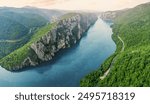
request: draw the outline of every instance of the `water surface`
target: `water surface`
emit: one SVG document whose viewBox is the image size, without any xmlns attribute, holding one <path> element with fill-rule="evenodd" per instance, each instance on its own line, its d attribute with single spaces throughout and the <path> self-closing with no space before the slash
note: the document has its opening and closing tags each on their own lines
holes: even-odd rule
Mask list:
<svg viewBox="0 0 150 104">
<path fill-rule="evenodd" d="M 75 45 L 71 48 L 63 50 L 57 54 L 57 56 L 51 61 L 41 65 L 37 67 L 31 68 L 28 70 L 16 73 L 10 72 L 0 67 L 0 86 L 31 86 L 29 87 L 36 86 L 41 86 L 39 87 L 46 86 L 53 86 L 53 87 L 57 86 L 61 87 L 68 86 L 66 87 L 72 86 L 74 87 L 79 86 L 80 79 L 82 78 L 89 73 L 97 69 L 104 61 L 107 58 L 112 54 L 113 54 L 116 48 L 116 46 L 111 37 L 112 33 L 112 29 L 110 27 L 111 22 L 105 22 L 100 19 L 98 19 L 96 23 L 92 26 L 90 28 L 87 33 L 83 36 L 79 43 Z"/>
</svg>

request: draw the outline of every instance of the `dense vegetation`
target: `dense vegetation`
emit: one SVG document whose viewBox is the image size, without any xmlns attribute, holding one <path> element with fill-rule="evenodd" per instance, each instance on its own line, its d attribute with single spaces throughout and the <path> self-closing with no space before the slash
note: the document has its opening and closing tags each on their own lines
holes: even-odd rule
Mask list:
<svg viewBox="0 0 150 104">
<path fill-rule="evenodd" d="M 5 8 L 0 8 L 0 48 L 0 59 L 4 57 L 12 52 L 17 49 L 21 47 L 28 42 L 37 29 L 40 28 L 48 23 L 50 18 L 51 17 L 49 13 L 53 13 L 54 11 L 45 10 L 41 9 L 31 8 L 11 8 L 3 7 Z M 57 15 L 58 15 L 62 14 L 59 12 L 54 13 Z M 48 15 L 45 14 L 48 13 Z M 48 17 L 49 15 L 50 17 Z"/>
<path fill-rule="evenodd" d="M 117 58 L 110 72 L 104 80 L 100 80 L 100 76 L 104 75 L 103 74 L 103 69 L 104 71 L 103 65 L 108 64 L 109 65 L 108 59 L 97 71 L 87 76 L 82 80 L 81 81 L 81 86 L 150 86 L 150 3 L 146 3 L 148 4 L 143 4 L 132 9 L 130 9 L 125 12 L 121 15 L 116 18 L 114 22 L 113 29 L 114 35 L 113 33 L 113 38 L 115 41 L 117 45 L 117 49 L 115 54 L 117 54 Z M 122 52 L 120 52 L 122 44 L 118 41 L 120 40 L 116 38 L 118 34 L 123 40 L 125 44 L 125 50 Z"/>
<path fill-rule="evenodd" d="M 55 27 L 57 24 L 57 22 L 53 22 L 55 23 L 48 23 L 44 26 L 43 27 L 37 26 L 40 28 L 30 28 L 34 30 L 29 32 L 31 33 L 26 34 L 24 37 L 18 39 L 12 40 L 2 40 L 0 41 L 0 45 L 4 47 L 0 48 L 0 65 L 5 68 L 9 70 L 10 69 L 12 70 L 14 66 L 18 66 L 22 64 L 27 57 L 32 55 L 32 57 L 35 53 L 34 54 L 30 47 L 32 43 L 37 42 L 40 38 L 41 40 L 41 37 L 47 34 L 51 29 L 55 28 Z M 65 19 L 71 16 L 76 15 L 74 14 L 66 14 L 62 16 L 61 19 Z M 25 23 L 21 23 L 27 26 L 30 24 L 30 23 L 26 25 Z M 36 60 L 37 62 L 36 58 L 37 59 L 35 55 L 34 59 L 31 60 Z M 7 48 L 4 46 L 8 46 Z M 21 12 L 20 10 L 19 14 Z M 35 17 L 37 18 L 36 15 Z M 30 19 L 32 20 L 31 17 Z M 31 27 L 33 27 L 32 25 Z M 34 19 L 34 16 L 33 17 Z"/>
<path fill-rule="evenodd" d="M 29 41 L 32 36 L 36 31 L 37 29 L 42 27 L 52 20 L 55 19 L 60 16 L 66 13 L 66 11 L 54 10 L 40 9 L 32 7 L 17 8 L 5 7 L 0 7 L 0 48 L 0 59 L 6 56 L 15 50 L 21 47 Z"/>
<path fill-rule="evenodd" d="M 5 10 L 0 10 L 1 11 L 0 14 L 1 15 L 0 18 L 0 39 L 4 39 L 9 40 L 18 39 L 24 36 L 25 34 L 26 36 L 31 28 L 40 27 L 46 24 L 48 21 L 42 17 L 36 14 L 28 13 L 21 13 L 11 12 L 6 10 L 4 11 Z"/>
<path fill-rule="evenodd" d="M 30 45 L 35 42 L 39 40 L 43 35 L 47 34 L 50 30 L 56 26 L 56 24 L 54 23 L 52 24 L 48 24 L 45 26 L 37 30 L 37 32 L 35 32 L 35 33 L 27 43 L 22 47 L 16 50 L 10 54 L 0 60 L 0 66 L 1 64 L 4 68 L 8 69 L 13 67 L 14 66 L 20 65 L 21 63 L 22 62 L 23 62 L 26 57 L 29 56 L 31 50 L 30 49 Z"/>
<path fill-rule="evenodd" d="M 3 39 L 9 39 L 7 40 L 12 39 L 13 40 L 14 39 L 18 39 L 22 37 L 23 36 L 28 33 L 28 29 L 23 25 L 12 20 L 4 16 L 0 16 L 0 37 L 1 41 Z"/>
</svg>

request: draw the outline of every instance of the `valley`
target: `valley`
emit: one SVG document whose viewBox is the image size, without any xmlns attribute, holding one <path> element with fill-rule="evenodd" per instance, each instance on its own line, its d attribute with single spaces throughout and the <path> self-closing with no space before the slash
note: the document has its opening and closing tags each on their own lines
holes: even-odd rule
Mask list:
<svg viewBox="0 0 150 104">
<path fill-rule="evenodd" d="M 82 87 L 146 87 L 150 86 L 150 75 L 149 71 L 150 67 L 150 28 L 150 3 L 144 3 L 133 8 L 129 8 L 121 10 L 100 12 L 92 12 L 92 13 L 80 11 L 55 10 L 44 9 L 27 6 L 22 8 L 4 7 L 0 7 L 0 86 L 24 86 L 53 87 L 57 86 L 66 87 L 77 87 L 81 86 Z M 33 78 L 34 75 L 36 79 Z"/>
<path fill-rule="evenodd" d="M 91 26 L 88 30 L 77 43 L 73 45 L 69 48 L 63 49 L 58 52 L 52 60 L 42 63 L 40 65 L 33 67 L 28 67 L 24 69 L 22 69 L 18 71 L 12 72 L 0 67 L 0 86 L 24 86 L 29 87 L 27 86 L 42 87 L 75 87 L 73 86 L 79 87 L 81 78 L 82 78 L 89 73 L 99 67 L 99 65 L 103 63 L 111 54 L 113 54 L 116 48 L 115 44 L 112 39 L 111 37 L 112 33 L 112 29 L 110 27 L 110 23 L 105 22 L 99 18 L 96 22 L 96 23 Z"/>
<path fill-rule="evenodd" d="M 121 87 L 119 86 L 126 87 L 141 87 L 145 87 L 150 86 L 150 82 L 149 78 L 150 76 L 149 69 L 150 65 L 149 56 L 149 44 L 150 40 L 149 35 L 150 31 L 149 26 L 150 28 L 150 10 L 149 12 L 150 7 L 150 3 L 146 3 L 146 4 L 139 5 L 134 8 L 129 9 L 125 11 L 120 15 L 116 17 L 115 16 L 113 27 L 112 25 L 113 31 L 113 39 L 117 45 L 117 49 L 115 53 L 103 63 L 99 69 L 88 75 L 83 79 L 81 81 L 80 85 L 83 86 L 87 86 L 116 87 Z M 111 68 L 110 72 L 107 72 L 107 70 L 113 61 L 114 57 L 117 57 Z"/>
</svg>

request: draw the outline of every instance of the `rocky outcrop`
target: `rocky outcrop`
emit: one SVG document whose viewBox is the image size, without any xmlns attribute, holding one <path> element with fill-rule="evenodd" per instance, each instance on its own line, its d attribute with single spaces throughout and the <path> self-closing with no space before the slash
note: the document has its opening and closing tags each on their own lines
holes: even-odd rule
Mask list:
<svg viewBox="0 0 150 104">
<path fill-rule="evenodd" d="M 100 14 L 100 17 L 104 20 L 112 20 L 116 18 L 117 14 L 115 11 L 107 11 L 109 12 L 104 12 Z"/>
<path fill-rule="evenodd" d="M 48 61 L 52 59 L 58 51 L 62 50 L 60 49 L 68 48 L 77 43 L 77 41 L 81 39 L 82 35 L 88 30 L 90 26 L 96 22 L 97 18 L 97 16 L 93 14 L 76 14 L 73 16 L 71 16 L 64 19 L 59 20 L 56 27 L 51 30 L 45 35 L 37 41 L 33 43 L 30 47 L 30 51 L 31 51 L 29 56 L 23 61 L 21 66 L 19 67 L 21 68 L 29 66 L 35 66 L 45 61 Z"/>
<path fill-rule="evenodd" d="M 104 12 L 100 13 L 100 18 L 104 20 L 112 20 L 112 21 L 119 16 L 128 10 L 129 9 L 122 9 L 124 10 L 111 11 Z"/>
</svg>

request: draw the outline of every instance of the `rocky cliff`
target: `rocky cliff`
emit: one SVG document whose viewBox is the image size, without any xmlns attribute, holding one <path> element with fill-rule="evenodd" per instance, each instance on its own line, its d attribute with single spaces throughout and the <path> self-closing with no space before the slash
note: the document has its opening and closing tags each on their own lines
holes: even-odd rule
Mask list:
<svg viewBox="0 0 150 104">
<path fill-rule="evenodd" d="M 113 20 L 116 16 L 116 12 L 110 11 L 106 12 L 104 12 L 100 14 L 100 17 L 104 20 Z"/>
<path fill-rule="evenodd" d="M 82 36 L 85 31 L 96 21 L 96 17 L 95 16 L 91 16 L 78 14 L 79 15 L 72 16 L 70 17 L 59 21 L 56 27 L 57 28 L 52 29 L 49 33 L 44 36 L 38 41 L 32 44 L 30 48 L 35 52 L 37 56 L 40 61 L 47 61 L 52 59 L 52 58 L 55 54 L 57 52 L 61 49 L 67 48 L 76 43 Z"/>
<path fill-rule="evenodd" d="M 52 59 L 58 51 L 62 50 L 60 49 L 68 48 L 77 43 L 77 41 L 81 39 L 82 35 L 89 29 L 89 27 L 95 23 L 97 19 L 97 16 L 93 14 L 83 14 L 75 13 L 73 14 L 68 14 L 66 15 L 57 22 L 56 26 L 44 35 L 39 39 L 31 44 L 28 48 L 29 48 L 29 51 L 26 57 L 19 64 L 7 67 L 6 67 L 2 65 L 2 67 L 6 68 L 9 70 L 16 70 L 24 68 L 30 66 L 35 66 L 45 61 L 48 61 Z"/>
<path fill-rule="evenodd" d="M 121 15 L 123 13 L 127 11 L 129 9 L 122 9 L 124 10 L 111 11 L 104 12 L 100 13 L 100 18 L 102 18 L 104 20 L 113 20 L 117 17 Z"/>
</svg>

